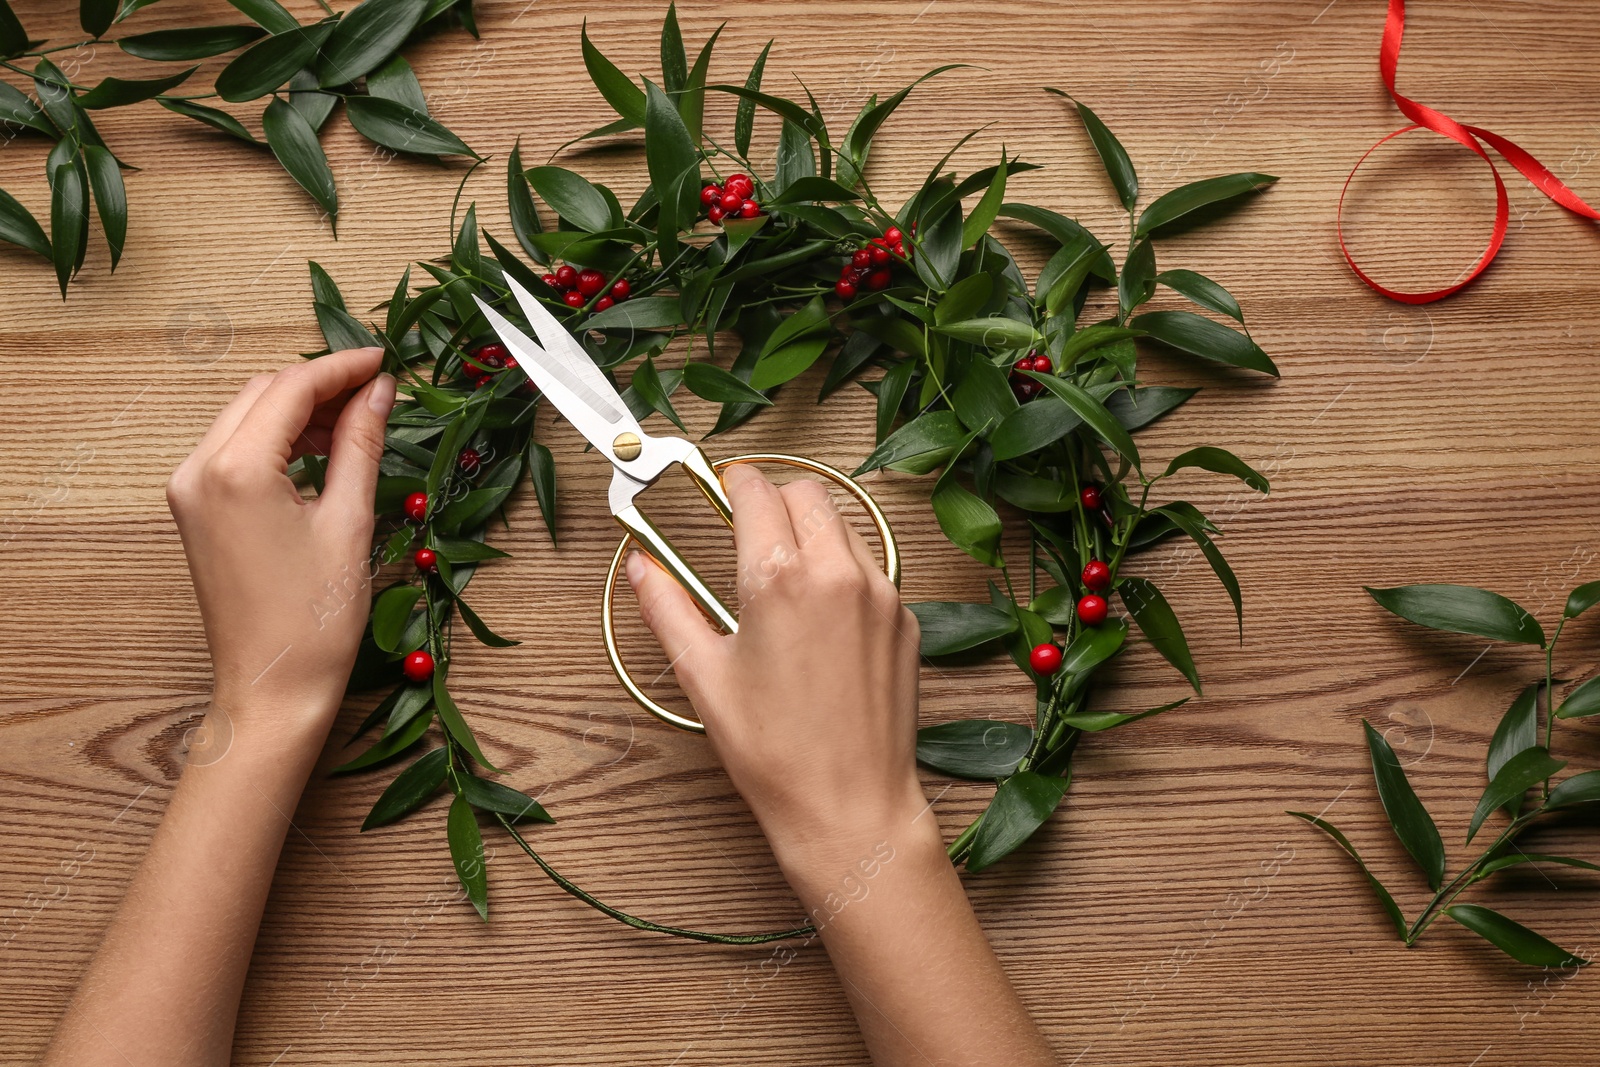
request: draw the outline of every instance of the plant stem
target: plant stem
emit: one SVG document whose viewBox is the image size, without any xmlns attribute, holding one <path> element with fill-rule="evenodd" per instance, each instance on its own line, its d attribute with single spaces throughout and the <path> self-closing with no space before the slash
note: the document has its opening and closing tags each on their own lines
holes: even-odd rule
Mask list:
<svg viewBox="0 0 1600 1067">
<path fill-rule="evenodd" d="M 1411 946 L 1437 917 L 1438 913 L 1474 882 L 1470 877 L 1504 845 L 1524 829 L 1539 812 L 1535 811 L 1518 817 L 1505 828 L 1490 847 L 1456 876 L 1439 889 L 1414 922 L 1406 938 L 1406 944 Z"/>
<path fill-rule="evenodd" d="M 1553 691 L 1553 656 L 1556 645 L 1566 621 L 1564 617 L 1558 624 L 1554 633 L 1546 648 L 1545 665 L 1545 681 L 1544 692 L 1546 723 L 1544 745 L 1547 753 L 1551 748 L 1556 709 Z M 1546 778 L 1542 784 L 1542 797 L 1547 801 L 1550 795 L 1550 779 Z"/>
</svg>

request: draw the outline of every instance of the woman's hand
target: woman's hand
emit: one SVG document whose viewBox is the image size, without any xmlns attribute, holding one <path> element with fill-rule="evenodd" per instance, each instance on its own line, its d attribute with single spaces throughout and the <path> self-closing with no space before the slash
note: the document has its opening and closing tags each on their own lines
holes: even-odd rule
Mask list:
<svg viewBox="0 0 1600 1067">
<path fill-rule="evenodd" d="M 309 731 L 319 748 L 339 705 L 366 621 L 370 602 L 369 554 L 374 523 L 373 500 L 387 417 L 395 401 L 395 379 L 378 374 L 382 349 L 369 348 L 336 353 L 253 379 L 219 415 L 194 452 L 172 474 L 166 493 L 180 532 L 201 611 L 214 668 L 215 708 L 228 715 L 235 730 L 257 728 L 268 733 Z M 286 473 L 289 462 L 305 453 L 329 456 L 324 493 L 307 502 Z"/>
<path fill-rule="evenodd" d="M 626 566 L 647 625 L 654 631 L 707 728 L 707 736 L 737 789 L 751 806 L 789 879 L 837 879 L 891 836 L 902 848 L 909 834 L 941 851 L 936 820 L 917 818 L 926 807 L 914 766 L 920 628 L 866 545 L 840 516 L 822 483 L 805 479 L 776 488 L 751 466 L 730 468 L 724 478 L 734 509 L 741 628 L 733 637 L 716 632 L 677 583 L 644 555 L 635 552 Z"/>
</svg>

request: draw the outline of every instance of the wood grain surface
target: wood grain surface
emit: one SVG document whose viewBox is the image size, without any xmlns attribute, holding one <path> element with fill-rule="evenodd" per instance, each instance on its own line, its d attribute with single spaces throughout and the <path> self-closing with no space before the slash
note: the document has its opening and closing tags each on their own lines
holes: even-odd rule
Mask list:
<svg viewBox="0 0 1600 1067">
<path fill-rule="evenodd" d="M 808 84 L 836 119 L 943 61 L 972 63 L 919 89 L 878 138 L 872 179 L 897 200 L 959 135 L 991 122 L 955 159 L 969 170 L 1009 152 L 1048 167 L 1016 181 L 1012 195 L 1071 213 L 1108 237 L 1120 231 L 1115 203 L 1082 132 L 1043 83 L 1090 101 L 1132 153 L 1151 195 L 1212 173 L 1265 170 L 1283 181 L 1225 222 L 1163 244 L 1162 265 L 1197 268 L 1231 287 L 1284 376 L 1271 383 L 1150 359 L 1154 378 L 1206 386 L 1196 401 L 1140 439 L 1151 458 L 1218 443 L 1271 472 L 1273 494 L 1259 499 L 1199 473 L 1174 486 L 1221 520 L 1247 599 L 1241 646 L 1223 594 L 1193 553 L 1169 547 L 1144 558 L 1184 616 L 1206 686 L 1203 700 L 1084 745 L 1064 813 L 1020 853 L 968 885 L 1005 965 L 1067 1064 L 1592 1065 L 1600 976 L 1539 973 L 1445 922 L 1409 952 L 1396 942 L 1349 860 L 1283 810 L 1324 811 L 1344 828 L 1414 914 L 1426 893 L 1383 824 L 1360 737 L 1364 717 L 1385 729 L 1442 826 L 1455 865 L 1497 716 L 1537 669 L 1534 652 L 1421 632 L 1383 614 L 1359 587 L 1450 580 L 1493 587 L 1551 619 L 1570 585 L 1600 577 L 1599 236 L 1508 171 L 1513 230 L 1497 265 L 1463 296 L 1423 309 L 1390 304 L 1358 284 L 1338 256 L 1332 212 L 1348 168 L 1374 140 L 1403 124 L 1377 79 L 1380 0 L 686 2 L 681 16 L 691 42 L 727 19 L 712 78 L 737 81 L 770 35 L 769 85 Z M 99 238 L 64 304 L 43 261 L 0 249 L 0 519 L 6 599 L 0 694 L 0 1063 L 35 1059 L 157 822 L 209 689 L 209 660 L 162 484 L 219 407 L 251 375 L 319 347 L 304 262 L 321 261 L 360 309 L 384 300 L 406 261 L 442 253 L 460 163 L 385 162 L 337 116 L 324 139 L 343 193 L 339 240 L 270 158 L 149 104 L 104 115 L 106 138 L 132 164 L 129 253 L 113 277 Z M 622 929 L 562 894 L 494 833 L 489 925 L 456 898 L 439 803 L 394 827 L 357 833 L 384 778 L 317 776 L 296 813 L 257 948 L 236 1042 L 239 1064 L 858 1064 L 866 1056 L 823 952 L 693 945 Z M 452 679 L 493 759 L 561 819 L 533 836 L 552 863 L 615 903 L 661 921 L 746 930 L 786 924 L 798 912 L 746 810 L 697 738 L 664 727 L 628 704 L 606 669 L 594 610 L 615 532 L 603 505 L 604 465 L 581 453 L 569 427 L 540 425 L 563 478 L 557 549 L 524 494 L 499 542 L 515 554 L 478 577 L 476 608 L 520 647 L 466 652 Z M 1585 194 L 1600 194 L 1600 14 L 1585 0 L 1417 0 L 1401 68 L 1402 89 L 1450 114 L 1517 139 Z M 658 3 L 479 0 L 482 40 L 445 34 L 411 56 L 438 115 L 481 152 L 537 159 L 611 115 L 581 71 L 581 20 L 625 70 L 655 70 Z M 1444 284 L 1474 259 L 1488 231 L 1493 187 L 1480 161 L 1436 138 L 1415 134 L 1388 147 L 1352 187 L 1349 237 L 1383 281 L 1420 288 Z M 870 396 L 852 387 L 818 407 L 804 395 L 814 376 L 715 450 L 795 449 L 849 468 L 870 448 Z M 880 474 L 869 481 L 903 538 L 909 599 L 980 598 L 983 570 L 942 540 L 926 503 L 928 481 Z M 1530 871 L 1480 896 L 1567 946 L 1600 953 L 1600 886 L 1591 874 Z M 1012 666 L 924 670 L 924 719 L 1028 715 L 1029 692 Z M 1181 680 L 1142 645 L 1118 665 L 1104 707 L 1144 708 L 1182 695 Z M 22 137 L 0 150 L 0 186 L 47 214 L 42 146 Z M 167 0 L 132 20 L 141 29 L 235 20 L 221 2 Z M 947 835 L 981 809 L 990 787 L 927 779 Z M 1560 647 L 1558 675 L 1584 678 L 1596 665 L 1597 625 L 1586 619 Z M 75 39 L 75 4 L 14 4 L 34 35 Z M 598 149 L 576 164 L 630 192 L 641 183 L 631 155 Z M 494 164 L 466 185 L 489 227 L 509 231 Z M 1571 724 L 1557 736 L 1561 757 L 1600 765 L 1596 727 Z M 1539 848 L 1600 860 L 1591 826 L 1544 833 Z M 94 77 L 132 65 L 104 47 L 84 67 Z M 325 768 L 367 706 L 342 715 Z M 707 556 L 719 547 L 708 524 L 685 534 Z M 706 405 L 685 404 L 693 429 L 711 426 Z"/>
</svg>

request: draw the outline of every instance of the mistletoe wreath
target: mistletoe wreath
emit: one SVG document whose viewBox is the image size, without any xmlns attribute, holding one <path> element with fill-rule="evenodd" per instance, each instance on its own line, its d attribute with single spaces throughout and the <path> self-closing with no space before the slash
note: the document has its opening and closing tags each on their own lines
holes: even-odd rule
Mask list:
<svg viewBox="0 0 1600 1067">
<path fill-rule="evenodd" d="M 1138 342 L 1272 376 L 1278 368 L 1249 335 L 1237 300 L 1220 284 L 1188 269 L 1157 270 L 1156 239 L 1174 224 L 1194 225 L 1275 179 L 1249 172 L 1185 184 L 1141 207 L 1136 170 L 1120 143 L 1087 106 L 1070 100 L 1129 219 L 1122 255 L 1069 217 L 1006 197 L 1011 179 L 1037 167 L 1011 157 L 959 179 L 945 170 L 962 139 L 897 210 L 877 198 L 865 172 L 874 136 L 919 83 L 952 69 L 942 66 L 884 99 L 870 98 L 838 139 L 808 91 L 804 104 L 762 90 L 770 41 L 741 84 L 707 84 L 715 33 L 690 65 L 673 8 L 662 28 L 660 79 L 630 80 L 582 33 L 585 67 L 617 118 L 578 140 L 641 134 L 647 185 L 629 209 L 612 190 L 558 165 L 525 168 L 518 149 L 510 153 L 506 183 L 514 250 L 479 226 L 475 206 L 464 211 L 448 258 L 405 269 L 380 323 L 362 324 L 323 269 L 311 264 L 316 315 L 330 350 L 380 344 L 405 396 L 391 417 L 376 506 L 382 518 L 374 562 L 405 571 L 377 593 L 350 691 L 392 687 L 354 736 L 380 735 L 340 773 L 386 765 L 420 746 L 436 721 L 441 740 L 394 777 L 372 808 L 363 829 L 397 821 L 449 786 L 448 844 L 468 900 L 487 918 L 484 849 L 476 812 L 492 817 L 563 889 L 631 926 L 706 940 L 754 942 L 805 933 L 715 934 L 661 926 L 612 909 L 553 870 L 525 841 L 518 824 L 551 819 L 535 800 L 478 772 L 494 772 L 448 686 L 456 619 L 481 643 L 508 646 L 464 600 L 477 567 L 506 554 L 487 543 L 490 525 L 526 475 L 554 540 L 557 491 L 550 451 L 533 437 L 538 397 L 472 302 L 477 295 L 522 324 L 506 283 L 512 278 L 551 307 L 610 376 L 629 379 L 623 396 L 638 418 L 657 414 L 684 429 L 671 398 L 680 387 L 723 406 L 708 436 L 728 431 L 775 403 L 791 381 L 832 353 L 819 400 L 853 380 L 875 396 L 877 445 L 855 474 L 885 469 L 930 476 L 933 517 L 954 546 L 996 570 L 984 601 L 913 603 L 927 657 L 1004 648 L 1037 695 L 1031 725 L 974 717 L 921 730 L 917 758 L 934 771 L 998 784 L 988 808 L 949 844 L 951 860 L 977 873 L 1016 849 L 1052 814 L 1068 788 L 1073 756 L 1083 739 L 1185 703 L 1128 713 L 1089 709 L 1096 671 L 1128 647 L 1129 621 L 1199 692 L 1199 677 L 1178 618 L 1154 581 L 1124 572 L 1128 559 L 1170 537 L 1191 538 L 1240 610 L 1240 586 L 1215 542 L 1219 528 L 1185 500 L 1152 501 L 1167 479 L 1190 467 L 1230 475 L 1265 493 L 1268 479 L 1224 448 L 1196 446 L 1150 474 L 1132 434 L 1187 402 L 1196 389 L 1140 384 Z M 1057 248 L 1031 282 L 992 228 L 1003 218 L 1045 234 Z M 717 140 L 702 123 L 708 91 L 738 97 L 731 138 Z M 750 154 L 760 112 L 780 119 L 774 162 L 762 167 Z M 1163 285 L 1217 317 L 1186 310 L 1140 310 Z M 1079 322 L 1092 295 L 1108 290 L 1115 307 L 1101 320 Z M 1001 552 L 1008 522 L 1028 544 L 1020 561 Z M 325 461 L 306 457 L 301 473 L 320 490 Z M 667 349 L 683 337 L 688 355 L 667 365 Z"/>
</svg>

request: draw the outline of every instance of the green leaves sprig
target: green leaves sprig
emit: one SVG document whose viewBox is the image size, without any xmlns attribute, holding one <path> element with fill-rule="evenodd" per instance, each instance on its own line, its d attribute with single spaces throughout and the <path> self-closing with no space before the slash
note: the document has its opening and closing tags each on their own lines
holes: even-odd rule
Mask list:
<svg viewBox="0 0 1600 1067">
<path fill-rule="evenodd" d="M 1506 821 L 1491 845 L 1448 881 L 1445 846 L 1435 824 L 1385 738 L 1368 723 L 1363 724 L 1379 798 L 1396 837 L 1420 869 L 1434 895 L 1409 924 L 1391 891 L 1372 873 L 1348 839 L 1327 820 L 1301 812 L 1288 812 L 1326 832 L 1357 863 L 1404 943 L 1410 947 L 1441 914 L 1472 930 L 1518 961 L 1540 967 L 1578 967 L 1588 962 L 1509 918 L 1481 905 L 1454 903 L 1470 887 L 1501 871 L 1526 863 L 1547 863 L 1600 871 L 1600 864 L 1578 859 L 1525 852 L 1517 842 L 1547 814 L 1600 801 L 1600 769 L 1582 772 L 1554 782 L 1567 763 L 1550 755 L 1555 720 L 1600 715 L 1600 677 L 1571 688 L 1563 702 L 1554 703 L 1553 653 L 1565 624 L 1600 602 L 1600 581 L 1574 588 L 1548 642 L 1535 616 L 1504 596 L 1477 587 L 1433 584 L 1366 590 L 1378 604 L 1400 617 L 1435 630 L 1479 636 L 1503 643 L 1539 645 L 1544 651 L 1544 678 L 1522 690 L 1503 716 L 1489 744 L 1485 761 L 1486 785 L 1472 815 L 1465 840 L 1468 845 L 1497 814 Z M 1539 692 L 1546 694 L 1544 740 L 1539 743 Z M 1523 811 L 1528 792 L 1539 789 L 1537 807 Z"/>
<path fill-rule="evenodd" d="M 122 171 L 130 168 L 103 142 L 90 113 L 151 101 L 257 147 L 265 147 L 320 207 L 336 230 L 338 202 L 334 173 L 319 143 L 319 131 L 342 100 L 351 124 L 363 137 L 389 151 L 434 157 L 457 155 L 479 158 L 473 150 L 429 114 L 425 96 L 400 50 L 423 31 L 457 21 L 475 33 L 470 0 L 364 0 L 344 14 L 303 26 L 275 0 L 237 0 L 231 5 L 254 23 L 212 25 L 130 34 L 113 41 L 128 55 L 153 63 L 180 63 L 237 53 L 217 75 L 212 91 L 175 97 L 171 92 L 190 81 L 195 66 L 147 79 L 104 78 L 90 88 L 74 83 L 48 56 L 74 47 L 30 40 L 7 0 L 0 0 L 0 67 L 30 79 L 32 94 L 0 80 L 0 122 L 54 143 L 45 165 L 51 191 L 49 234 L 25 206 L 0 189 L 0 238 L 52 260 L 63 295 L 87 255 L 90 202 L 96 207 L 114 271 L 124 251 L 128 206 Z M 95 41 L 149 3 L 83 0 L 79 21 Z M 264 101 L 259 139 L 238 117 L 201 99 L 235 103 Z M 21 61 L 37 59 L 30 72 Z"/>
</svg>

